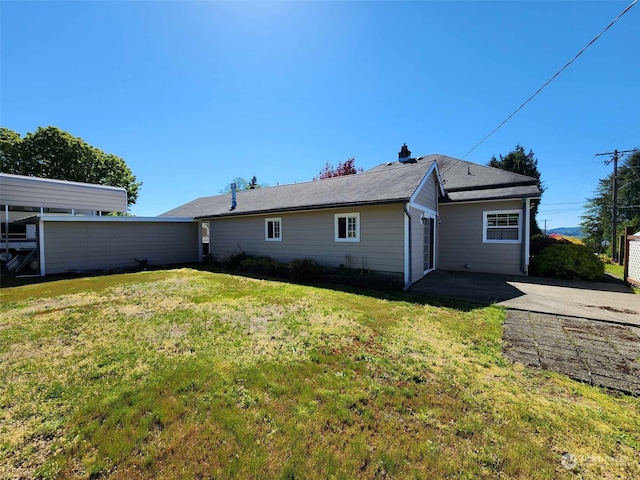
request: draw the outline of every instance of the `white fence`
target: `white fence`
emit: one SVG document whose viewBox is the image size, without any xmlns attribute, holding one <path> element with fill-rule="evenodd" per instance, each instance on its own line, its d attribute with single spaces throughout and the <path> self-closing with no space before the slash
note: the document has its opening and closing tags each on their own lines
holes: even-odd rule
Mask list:
<svg viewBox="0 0 640 480">
<path fill-rule="evenodd" d="M 636 285 L 640 285 L 640 235 L 627 235 L 626 238 L 625 278 L 628 282 Z"/>
</svg>

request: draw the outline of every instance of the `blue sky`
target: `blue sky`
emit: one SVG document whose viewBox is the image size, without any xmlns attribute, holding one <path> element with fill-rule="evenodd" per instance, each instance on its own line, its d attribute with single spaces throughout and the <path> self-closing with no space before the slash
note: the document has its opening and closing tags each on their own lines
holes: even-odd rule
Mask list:
<svg viewBox="0 0 640 480">
<path fill-rule="evenodd" d="M 554 74 L 632 1 L 306 2 L 78 2 L 1 1 L 1 45 L 0 124 L 24 134 L 41 126 L 54 125 L 124 159 L 143 185 L 133 214 L 152 217 L 200 196 L 216 194 L 234 178 L 257 176 L 259 182 L 274 185 L 311 180 L 328 161 L 335 164 L 355 155 L 356 165 L 366 169 L 397 158 L 400 146 L 406 142 L 415 156 L 439 153 L 460 158 Z M 578 226 L 585 197 L 591 196 L 599 179 L 612 172 L 595 153 L 640 146 L 640 6 L 634 7 L 513 119 L 465 158 L 484 165 L 493 155 L 506 154 L 518 144 L 535 152 L 546 190 L 538 219 L 548 219 L 547 228 Z"/>
</svg>

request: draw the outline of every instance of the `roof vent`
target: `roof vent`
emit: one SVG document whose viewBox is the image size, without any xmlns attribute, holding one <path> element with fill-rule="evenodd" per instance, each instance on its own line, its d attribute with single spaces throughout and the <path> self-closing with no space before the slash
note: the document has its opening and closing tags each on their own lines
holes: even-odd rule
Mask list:
<svg viewBox="0 0 640 480">
<path fill-rule="evenodd" d="M 408 148 L 406 143 L 404 143 L 399 153 L 398 154 L 398 161 L 402 163 L 405 163 L 409 161 L 411 157 L 411 152 Z"/>
</svg>

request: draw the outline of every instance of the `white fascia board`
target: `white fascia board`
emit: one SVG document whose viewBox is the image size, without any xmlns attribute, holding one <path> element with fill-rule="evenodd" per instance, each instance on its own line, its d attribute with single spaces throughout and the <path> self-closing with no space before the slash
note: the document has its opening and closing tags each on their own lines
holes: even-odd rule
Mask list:
<svg viewBox="0 0 640 480">
<path fill-rule="evenodd" d="M 500 202 L 515 201 L 525 199 L 534 200 L 538 200 L 542 197 L 539 196 L 535 197 L 526 197 L 519 196 L 521 197 L 513 197 L 498 199 L 491 199 L 485 200 L 481 199 L 477 200 L 457 201 L 438 203 L 439 207 L 451 205 L 473 204 L 482 203 L 489 203 Z"/>
<path fill-rule="evenodd" d="M 445 194 L 445 191 L 444 184 L 441 177 L 439 170 L 439 168 L 436 161 L 434 161 L 435 169 L 440 190 L 442 196 L 446 195 Z"/>
<path fill-rule="evenodd" d="M 414 208 L 423 212 L 427 213 L 434 218 L 438 217 L 437 216 L 437 212 L 433 210 L 418 204 L 414 203 L 407 204 L 413 208 Z"/>
<path fill-rule="evenodd" d="M 44 222 L 104 222 L 131 223 L 197 223 L 197 221 L 189 217 L 125 217 L 103 216 L 96 216 L 48 215 L 44 215 L 38 218 Z"/>
<path fill-rule="evenodd" d="M 403 244 L 404 252 L 404 286 L 405 292 L 411 284 L 410 271 L 410 218 L 408 212 L 405 207 L 403 214 L 404 220 L 404 246 Z"/>
<path fill-rule="evenodd" d="M 3 177 L 9 180 L 21 181 L 31 183 L 47 183 L 67 185 L 73 185 L 86 188 L 107 190 L 126 191 L 126 188 L 105 185 L 88 183 L 54 179 L 39 177 L 27 176 L 3 173 L 0 172 L 0 179 Z"/>
<path fill-rule="evenodd" d="M 39 222 L 37 235 L 38 237 L 39 262 L 40 272 L 40 276 L 46 276 L 45 249 L 45 231 L 43 223 L 41 219 Z"/>
<path fill-rule="evenodd" d="M 431 174 L 434 172 L 438 172 L 436 162 L 434 161 L 422 179 L 417 187 L 414 191 L 409 200 L 409 204 L 414 204 L 417 196 L 426 183 L 430 178 Z M 442 193 L 445 194 L 442 188 L 442 184 L 438 173 L 437 179 Z"/>
</svg>

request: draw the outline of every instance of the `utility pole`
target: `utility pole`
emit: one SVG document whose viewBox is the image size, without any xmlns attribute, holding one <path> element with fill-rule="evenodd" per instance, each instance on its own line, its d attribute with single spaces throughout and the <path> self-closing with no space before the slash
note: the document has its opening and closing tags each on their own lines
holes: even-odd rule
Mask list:
<svg viewBox="0 0 640 480">
<path fill-rule="evenodd" d="M 613 201 L 612 224 L 612 260 L 617 263 L 617 192 L 618 188 L 617 183 L 617 167 L 620 156 L 627 153 L 635 152 L 637 149 L 619 151 L 617 149 L 612 152 L 597 153 L 596 156 L 611 155 L 611 160 L 605 161 L 605 165 L 608 165 L 613 162 L 613 178 L 612 191 Z"/>
<path fill-rule="evenodd" d="M 551 222 L 550 221 L 552 220 L 544 219 L 542 220 L 540 220 L 544 222 L 544 235 L 547 236 L 547 221 Z"/>
</svg>

